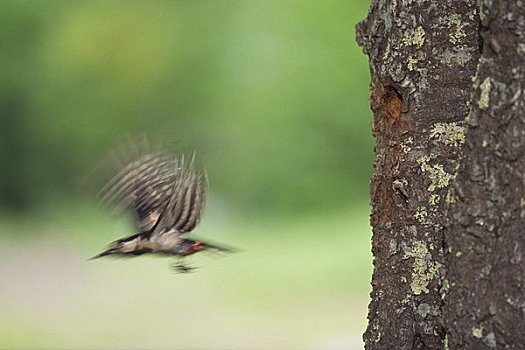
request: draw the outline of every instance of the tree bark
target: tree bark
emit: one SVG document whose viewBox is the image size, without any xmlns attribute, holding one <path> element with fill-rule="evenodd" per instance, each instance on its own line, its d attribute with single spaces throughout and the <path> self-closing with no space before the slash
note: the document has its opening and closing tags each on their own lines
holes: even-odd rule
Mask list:
<svg viewBox="0 0 525 350">
<path fill-rule="evenodd" d="M 521 1 L 487 0 L 480 2 L 471 0 L 427 1 L 373 0 L 367 19 L 357 26 L 357 39 L 370 59 L 371 81 L 371 106 L 374 113 L 373 132 L 376 139 L 375 171 L 371 183 L 374 269 L 368 327 L 364 335 L 366 349 L 483 349 L 504 348 L 525 349 L 525 267 L 522 257 L 525 252 L 525 236 L 519 228 L 525 226 L 525 127 L 525 5 Z"/>
</svg>

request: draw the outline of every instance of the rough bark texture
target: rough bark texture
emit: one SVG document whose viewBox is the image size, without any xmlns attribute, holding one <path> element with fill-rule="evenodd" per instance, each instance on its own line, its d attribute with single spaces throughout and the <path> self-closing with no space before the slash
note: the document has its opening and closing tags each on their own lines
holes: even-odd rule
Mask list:
<svg viewBox="0 0 525 350">
<path fill-rule="evenodd" d="M 474 0 L 427 1 L 423 0 L 373 0 L 367 19 L 357 26 L 357 39 L 370 59 L 371 79 L 371 103 L 374 114 L 373 132 L 376 139 L 376 155 L 374 176 L 371 183 L 374 269 L 368 327 L 364 336 L 366 349 L 474 349 L 506 345 L 510 348 L 523 348 L 525 299 L 524 286 L 524 235 L 520 232 L 525 216 L 524 172 L 525 168 L 524 100 L 525 58 L 524 10 L 520 1 L 487 0 L 482 4 Z"/>
<path fill-rule="evenodd" d="M 476 90 L 472 100 L 472 110 L 467 119 L 468 131 L 462 164 L 455 186 L 458 200 L 451 206 L 447 220 L 446 238 L 450 251 L 447 278 L 450 290 L 445 300 L 445 317 L 448 335 L 447 342 L 450 349 L 525 349 L 525 110 L 525 4 L 520 1 L 483 1 L 480 11 L 482 40 L 483 44 L 475 85 Z"/>
</svg>

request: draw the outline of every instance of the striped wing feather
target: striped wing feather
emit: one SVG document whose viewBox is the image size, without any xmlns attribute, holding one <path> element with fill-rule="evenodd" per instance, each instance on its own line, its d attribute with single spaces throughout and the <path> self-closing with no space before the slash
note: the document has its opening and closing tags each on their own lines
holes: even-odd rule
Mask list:
<svg viewBox="0 0 525 350">
<path fill-rule="evenodd" d="M 192 231 L 199 221 L 204 204 L 207 184 L 205 172 L 195 169 L 193 157 L 189 165 L 185 167 L 183 158 L 176 158 L 166 153 L 157 152 L 140 155 L 140 156 L 123 167 L 108 183 L 102 190 L 102 201 L 111 204 L 117 212 L 129 208 L 134 210 L 137 218 L 137 225 L 141 232 L 161 233 L 171 230 L 182 233 Z"/>
<path fill-rule="evenodd" d="M 155 228 L 155 232 L 175 231 L 181 233 L 192 231 L 199 222 L 205 202 L 205 198 L 207 186 L 207 180 L 206 173 L 202 170 L 196 169 L 193 158 L 188 166 L 182 165 L 179 175 L 176 179 L 173 189 L 173 193 L 168 206 L 162 216 L 157 227 Z"/>
</svg>

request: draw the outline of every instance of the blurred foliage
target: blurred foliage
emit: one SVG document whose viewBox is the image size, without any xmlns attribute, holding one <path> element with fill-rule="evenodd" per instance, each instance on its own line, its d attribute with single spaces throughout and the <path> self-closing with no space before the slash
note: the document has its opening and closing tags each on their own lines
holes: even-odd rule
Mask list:
<svg viewBox="0 0 525 350">
<path fill-rule="evenodd" d="M 369 0 L 333 0 L 312 2 L 303 0 L 70 1 L 0 0 L 0 121 L 0 237 L 3 257 L 0 272 L 0 348 L 204 348 L 255 349 L 264 346 L 275 349 L 360 349 L 365 322 L 371 270 L 368 183 L 373 158 L 368 97 L 369 80 L 366 58 L 355 43 L 354 25 L 366 15 Z M 210 207 L 194 235 L 240 249 L 240 253 L 218 258 L 203 254 L 194 257 L 194 265 L 202 267 L 197 274 L 172 275 L 168 266 L 171 259 L 140 257 L 135 259 L 84 261 L 113 239 L 135 232 L 131 217 L 114 218 L 97 208 L 87 175 L 124 138 L 143 133 L 175 145 L 188 153 L 195 149 L 207 166 L 210 182 Z"/>
<path fill-rule="evenodd" d="M 365 16 L 368 1 L 203 1 L 6 1 L 0 2 L 0 53 L 3 66 L 0 75 L 0 105 L 2 124 L 0 131 L 0 206 L 11 211 L 23 211 L 76 196 L 83 176 L 124 136 L 145 132 L 163 140 L 175 140 L 182 150 L 196 149 L 207 165 L 212 193 L 224 203 L 256 213 L 283 214 L 325 210 L 367 200 L 372 154 L 366 59 L 354 41 L 354 24 Z"/>
</svg>

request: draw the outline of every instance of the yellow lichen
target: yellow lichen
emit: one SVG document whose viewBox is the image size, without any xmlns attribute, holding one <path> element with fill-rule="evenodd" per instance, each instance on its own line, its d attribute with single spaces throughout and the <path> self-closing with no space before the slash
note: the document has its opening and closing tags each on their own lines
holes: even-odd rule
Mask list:
<svg viewBox="0 0 525 350">
<path fill-rule="evenodd" d="M 480 88 L 481 92 L 480 93 L 480 97 L 478 101 L 478 106 L 480 109 L 484 109 L 488 108 L 490 100 L 490 96 L 491 82 L 490 77 L 488 77 L 481 83 Z"/>
<path fill-rule="evenodd" d="M 477 10 L 475 9 L 472 10 L 474 11 L 469 12 L 468 16 L 470 20 L 473 20 L 474 18 L 477 14 Z"/>
<path fill-rule="evenodd" d="M 414 138 L 410 137 L 408 138 L 400 144 L 400 146 L 402 150 L 405 154 L 408 154 L 410 151 L 413 144 L 413 139 Z"/>
<path fill-rule="evenodd" d="M 478 326 L 480 327 L 472 327 L 472 334 L 474 337 L 479 339 L 482 338 L 483 334 L 483 326 Z"/>
<path fill-rule="evenodd" d="M 432 261 L 431 256 L 425 243 L 420 241 L 416 241 L 410 250 L 406 251 L 403 259 L 413 258 L 413 267 L 411 287 L 413 294 L 418 295 L 429 292 L 428 285 L 430 281 L 438 276 L 439 270 L 442 265 L 438 262 Z"/>
<path fill-rule="evenodd" d="M 446 145 L 455 147 L 464 143 L 465 141 L 465 129 L 454 122 L 450 123 L 436 123 L 431 131 L 430 136 L 432 138 L 436 138 L 442 142 Z"/>
<path fill-rule="evenodd" d="M 448 279 L 445 278 L 442 282 L 442 286 L 440 290 L 441 298 L 444 299 L 448 293 L 450 289 L 450 284 L 448 280 Z"/>
<path fill-rule="evenodd" d="M 461 41 L 462 38 L 466 37 L 465 31 L 464 28 L 465 25 L 461 20 L 458 14 L 453 14 L 450 19 L 449 26 L 450 27 L 454 26 L 455 28 L 454 32 L 450 33 L 449 36 L 449 40 L 452 44 L 456 44 Z"/>
<path fill-rule="evenodd" d="M 407 64 L 407 68 L 411 71 L 413 71 L 415 67 L 415 66 L 418 62 L 418 59 L 414 57 L 409 57 L 408 60 Z"/>
<path fill-rule="evenodd" d="M 430 225 L 431 223 L 428 219 L 428 213 L 425 207 L 418 207 L 414 215 L 414 218 L 422 224 L 425 225 Z"/>
<path fill-rule="evenodd" d="M 402 42 L 403 46 L 417 45 L 415 46 L 420 47 L 424 44 L 425 38 L 425 33 L 424 29 L 420 26 L 419 25 L 416 29 L 410 30 L 406 32 L 402 39 Z"/>
<path fill-rule="evenodd" d="M 440 196 L 436 194 L 432 194 L 430 197 L 429 202 L 431 205 L 435 205 L 439 203 L 441 197 Z"/>
<path fill-rule="evenodd" d="M 449 189 L 446 196 L 445 201 L 445 203 L 450 204 L 454 204 L 457 200 L 457 198 L 453 189 Z"/>
<path fill-rule="evenodd" d="M 454 179 L 455 175 L 447 173 L 444 169 L 443 164 L 430 164 L 430 156 L 421 156 L 417 161 L 420 165 L 421 170 L 425 173 L 427 173 L 431 182 L 428 188 L 428 191 L 432 192 L 437 189 L 446 187 L 452 179 Z"/>
</svg>

